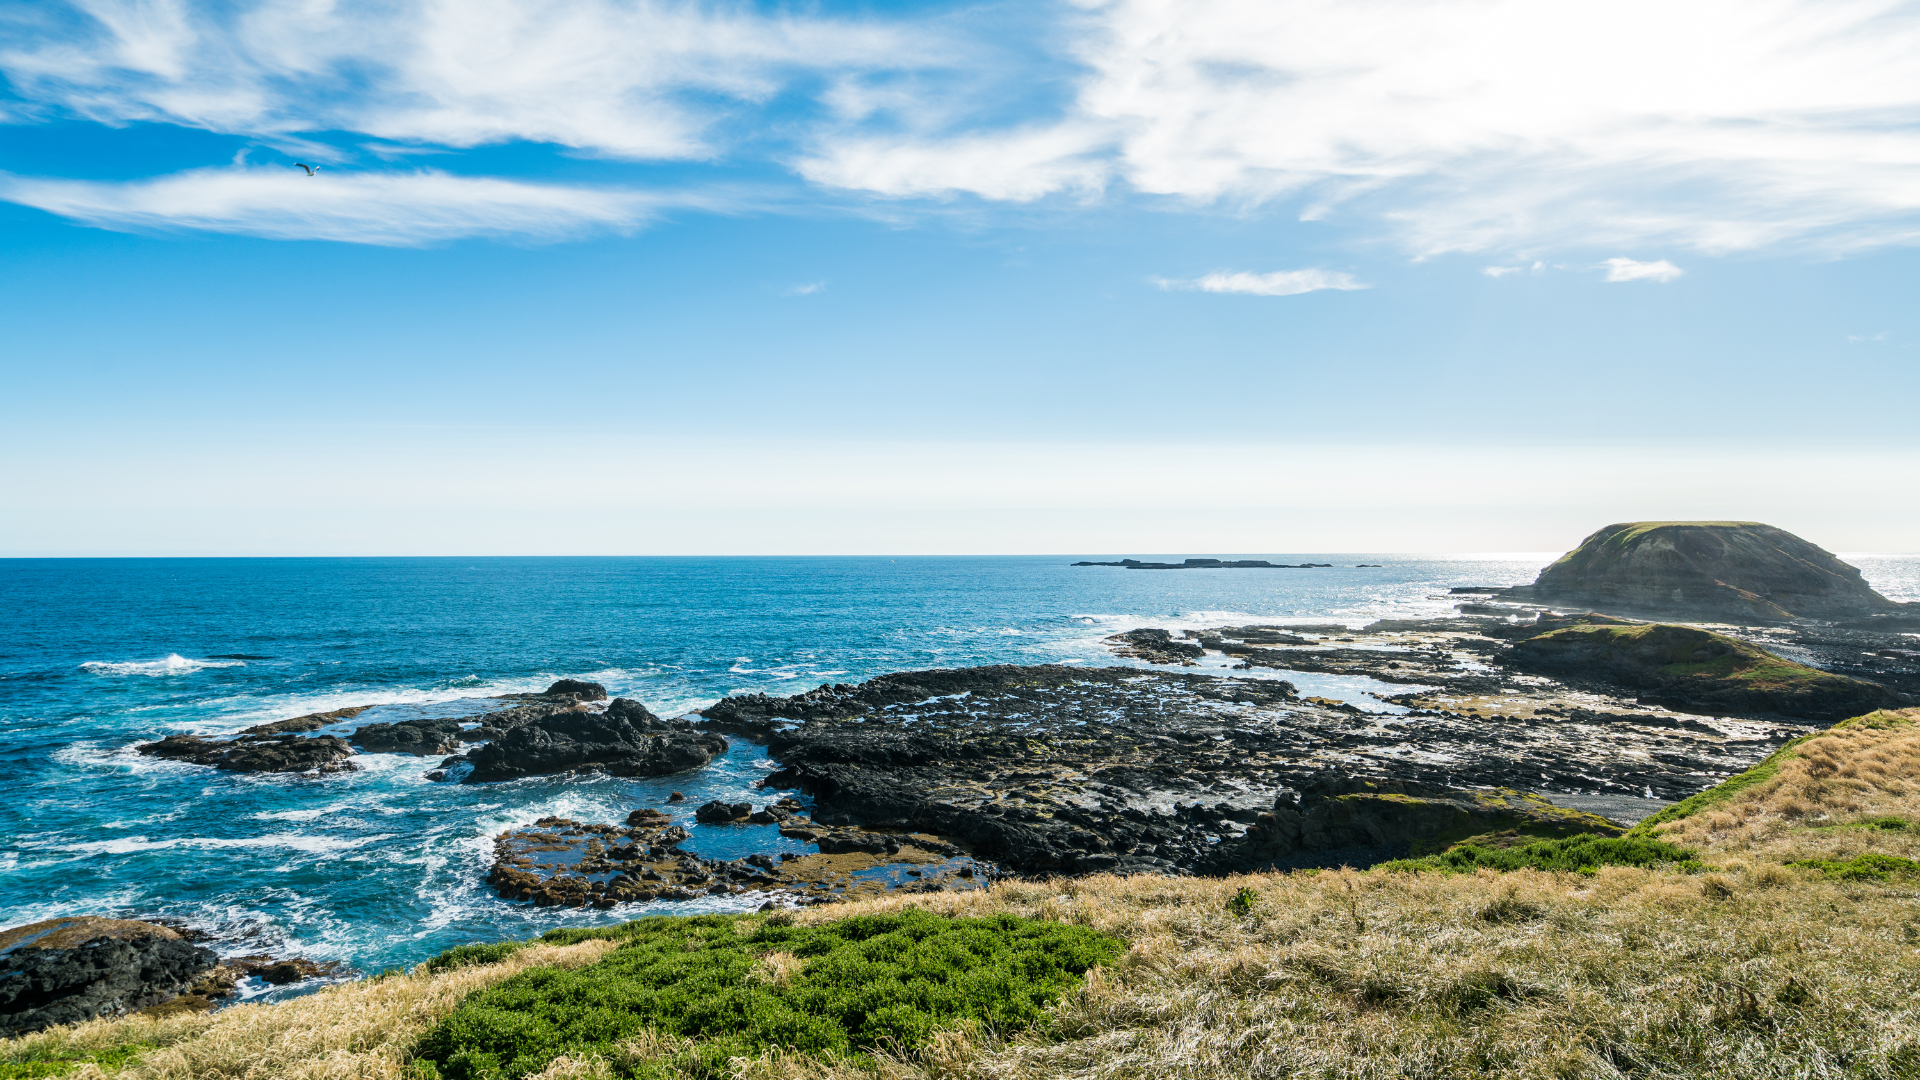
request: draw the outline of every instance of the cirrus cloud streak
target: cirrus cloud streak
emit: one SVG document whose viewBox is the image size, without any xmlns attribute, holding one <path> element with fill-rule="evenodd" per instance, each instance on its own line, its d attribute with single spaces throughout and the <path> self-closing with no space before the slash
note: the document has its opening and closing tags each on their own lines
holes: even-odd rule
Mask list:
<svg viewBox="0 0 1920 1080">
<path fill-rule="evenodd" d="M 412 246 L 472 236 L 507 235 L 558 238 L 590 230 L 632 230 L 665 206 L 701 202 L 627 190 L 607 190 L 458 176 L 432 170 L 398 173 L 322 173 L 312 177 L 287 169 L 238 166 L 193 170 L 130 183 L 0 176 L 0 198 L 106 228 L 132 232 L 186 228 L 294 240 L 328 240 L 391 246 Z"/>
<path fill-rule="evenodd" d="M 1262 273 L 1242 271 L 1215 271 L 1190 280 L 1154 278 L 1154 284 L 1165 291 L 1197 291 L 1213 293 L 1265 296 L 1290 296 L 1325 290 L 1353 291 L 1371 288 L 1346 272 L 1317 269 L 1302 269 Z"/>
</svg>

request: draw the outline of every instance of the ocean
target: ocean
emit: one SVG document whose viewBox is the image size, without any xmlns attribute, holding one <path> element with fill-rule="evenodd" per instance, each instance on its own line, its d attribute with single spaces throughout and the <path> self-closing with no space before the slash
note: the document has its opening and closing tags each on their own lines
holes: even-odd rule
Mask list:
<svg viewBox="0 0 1920 1080">
<path fill-rule="evenodd" d="M 483 886 L 495 833 L 549 815 L 618 822 L 636 805 L 668 808 L 694 833 L 684 848 L 712 858 L 801 849 L 770 826 L 698 826 L 691 808 L 709 799 L 765 802 L 750 786 L 773 767 L 763 750 L 741 740 L 706 769 L 664 778 L 534 778 L 496 785 L 454 785 L 423 779 L 436 760 L 389 754 L 360 755 L 361 771 L 318 779 L 236 774 L 142 757 L 132 746 L 174 732 L 220 735 L 262 722 L 354 705 L 377 705 L 343 726 L 497 709 L 490 695 L 541 690 L 560 676 L 595 680 L 667 717 L 686 714 L 733 692 L 785 694 L 899 670 L 992 663 L 1121 664 L 1100 643 L 1107 634 L 1145 625 L 1192 628 L 1247 622 L 1364 622 L 1451 614 L 1450 586 L 1525 584 L 1558 553 L 1431 556 L 1295 554 L 1222 556 L 1334 564 L 1331 568 L 1144 571 L 1067 564 L 1121 556 L 845 558 L 482 558 L 0 560 L 0 749 L 8 781 L 0 817 L 0 927 L 75 913 L 176 920 L 214 933 L 222 950 L 300 955 L 368 972 L 412 964 L 452 946 L 659 913 L 743 909 L 745 900 L 664 901 L 607 912 L 533 907 L 497 899 Z M 1920 556 L 1846 555 L 1893 599 L 1920 600 Z M 1309 692 L 1379 709 L 1370 680 L 1281 672 Z"/>
</svg>

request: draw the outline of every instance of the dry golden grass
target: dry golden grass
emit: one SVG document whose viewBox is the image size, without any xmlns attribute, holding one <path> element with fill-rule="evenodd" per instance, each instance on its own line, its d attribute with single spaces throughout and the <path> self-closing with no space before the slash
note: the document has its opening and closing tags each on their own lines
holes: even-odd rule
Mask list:
<svg viewBox="0 0 1920 1080">
<path fill-rule="evenodd" d="M 1696 817 L 1664 826 L 1663 837 L 1701 847 L 1714 872 L 1686 874 L 1614 867 L 1590 876 L 1525 872 L 1460 875 L 1336 872 L 1193 879 L 1103 877 L 1003 884 L 987 892 L 880 897 L 792 913 L 804 924 L 913 906 L 962 917 L 1007 912 L 1086 925 L 1128 939 L 1130 952 L 1058 1005 L 1051 1028 L 1010 1037 L 947 1031 L 916 1052 L 860 1068 L 775 1054 L 732 1063 L 738 1080 L 995 1080 L 1259 1077 L 1442 1078 L 1920 1077 L 1920 897 L 1912 881 L 1837 881 L 1783 862 L 1867 850 L 1901 854 L 1916 844 L 1916 831 L 1816 827 L 1879 815 L 1920 816 L 1920 729 L 1910 715 L 1836 730 L 1806 742 L 1766 780 Z M 142 1040 L 162 1045 L 118 1076 L 163 1078 L 401 1078 L 407 1045 L 468 992 L 534 965 L 589 962 L 606 944 L 526 950 L 497 965 L 355 983 L 279 1006 L 242 1006 L 210 1016 L 96 1022 L 6 1045 L 14 1052 L 35 1039 L 94 1048 Z M 655 1036 L 624 1045 L 613 1059 L 558 1059 L 543 1080 L 597 1080 L 673 1053 L 677 1041 Z M 794 962 L 774 956 L 752 978 L 787 978 Z M 1258 896 L 1249 915 L 1235 917 L 1228 902 L 1244 886 Z"/>
<path fill-rule="evenodd" d="M 1730 856 L 1781 862 L 1810 858 L 1843 859 L 1867 852 L 1920 857 L 1920 722 L 1920 709 L 1896 712 L 1879 712 L 1812 736 L 1787 752 L 1772 775 L 1705 811 L 1654 830 L 1661 839 Z M 1847 827 L 1887 817 L 1904 818 L 1915 827 L 1899 831 Z"/>
</svg>

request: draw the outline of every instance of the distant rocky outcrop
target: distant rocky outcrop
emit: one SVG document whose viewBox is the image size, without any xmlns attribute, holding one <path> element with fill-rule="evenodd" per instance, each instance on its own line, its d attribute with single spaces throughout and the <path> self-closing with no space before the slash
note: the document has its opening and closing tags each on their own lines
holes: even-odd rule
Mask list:
<svg viewBox="0 0 1920 1080">
<path fill-rule="evenodd" d="M 465 782 L 487 782 L 582 770 L 602 771 L 623 776 L 657 776 L 699 767 L 729 748 L 725 737 L 697 729 L 686 721 L 660 719 L 635 700 L 615 699 L 602 713 L 558 709 L 507 730 L 494 741 L 443 763 L 442 770 L 453 770 L 464 761 L 473 767 L 461 779 Z"/>
<path fill-rule="evenodd" d="M 0 932 L 0 1035 L 15 1036 L 54 1025 L 76 1023 L 97 1017 L 117 1015 L 172 999 L 218 963 L 214 952 L 186 941 L 179 932 L 158 924 L 86 916 L 48 920 Z"/>
<path fill-rule="evenodd" d="M 1596 532 L 1541 573 L 1533 585 L 1504 590 L 1506 597 L 1559 606 L 1573 605 L 1611 613 L 1688 619 L 1775 622 L 1798 618 L 1845 619 L 1920 608 L 1883 598 L 1865 583 L 1860 571 L 1794 534 L 1761 523 L 1731 521 L 1615 523 Z"/>
<path fill-rule="evenodd" d="M 170 735 L 156 742 L 137 745 L 135 749 L 144 755 L 241 772 L 336 772 L 353 770 L 357 766 L 344 760 L 354 754 L 347 740 L 334 736 L 305 736 L 295 733 L 279 734 L 243 734 L 231 740 L 218 740 L 183 734 Z"/>
<path fill-rule="evenodd" d="M 1748 712 L 1766 712 L 1821 721 L 1838 721 L 1883 707 L 1904 705 L 1905 697 L 1873 682 L 1826 672 L 1779 657 L 1745 641 L 1693 627 L 1665 624 L 1628 624 L 1586 616 L 1574 621 L 1542 620 L 1549 629 L 1516 642 L 1509 659 L 1515 666 L 1535 670 L 1603 677 L 1633 687 L 1656 692 L 1652 696 L 1670 705 Z"/>
<path fill-rule="evenodd" d="M 1071 566 L 1109 566 L 1136 569 L 1162 570 L 1244 568 L 1281 569 L 1310 568 L 1330 568 L 1333 564 L 1312 563 L 1290 564 L 1274 564 L 1267 560 L 1223 560 L 1211 558 L 1188 558 L 1179 563 L 1144 561 L 1129 558 L 1117 561 L 1077 561 Z M 1375 564 L 1357 564 L 1363 567 Z"/>
</svg>

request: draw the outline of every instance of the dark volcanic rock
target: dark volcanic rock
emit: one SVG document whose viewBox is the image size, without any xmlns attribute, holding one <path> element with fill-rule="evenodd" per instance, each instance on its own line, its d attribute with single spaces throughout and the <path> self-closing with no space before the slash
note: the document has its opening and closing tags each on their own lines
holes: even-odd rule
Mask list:
<svg viewBox="0 0 1920 1080">
<path fill-rule="evenodd" d="M 598 701 L 607 700 L 608 695 L 604 686 L 598 683 L 571 679 L 561 679 L 549 686 L 542 696 L 553 698 L 567 697 L 579 701 Z"/>
<path fill-rule="evenodd" d="M 15 1036 L 55 1025 L 114 1015 L 166 1001 L 187 988 L 198 975 L 214 967 L 217 959 L 213 951 L 191 944 L 170 928 L 136 921 L 81 917 L 45 921 L 0 932 L 0 1035 Z"/>
<path fill-rule="evenodd" d="M 1116 655 L 1142 659 L 1155 663 L 1189 666 L 1204 655 L 1204 648 L 1198 644 L 1174 640 L 1169 630 L 1155 628 L 1142 628 L 1110 636 L 1106 640 Z"/>
<path fill-rule="evenodd" d="M 408 753 L 420 756 L 444 755 L 457 750 L 461 741 L 462 722 L 454 719 L 421 719 L 395 723 L 380 723 L 363 726 L 354 732 L 351 741 L 366 751 L 378 753 Z"/>
<path fill-rule="evenodd" d="M 493 742 L 466 754 L 473 770 L 462 779 L 466 782 L 487 782 L 590 768 L 625 776 L 658 776 L 701 766 L 729 746 L 722 736 L 697 730 L 688 722 L 660 720 L 637 702 L 624 698 L 613 701 L 603 713 L 569 710 L 554 711 L 508 730 Z"/>
<path fill-rule="evenodd" d="M 1653 692 L 1666 702 L 1750 712 L 1764 712 L 1834 722 L 1881 708 L 1906 704 L 1905 697 L 1869 681 L 1821 671 L 1781 658 L 1747 642 L 1694 627 L 1660 624 L 1623 624 L 1589 623 L 1551 629 L 1516 642 L 1510 659 L 1516 666 L 1555 672 L 1599 676 Z"/>
<path fill-rule="evenodd" d="M 1883 612 L 1920 611 L 1920 606 L 1899 604 L 1878 594 L 1865 583 L 1860 571 L 1822 549 L 1783 530 L 1755 522 L 1638 522 L 1609 525 L 1586 538 L 1578 547 L 1542 571 L 1534 585 L 1505 591 L 1506 596 L 1557 605 L 1571 604 L 1614 613 L 1744 621 L 1773 621 L 1797 618 L 1856 618 Z"/>
<path fill-rule="evenodd" d="M 731 698 L 708 712 L 804 720 L 771 736 L 769 751 L 784 767 L 766 783 L 812 793 L 818 825 L 920 830 L 967 843 L 976 855 L 1025 873 L 1112 870 L 1213 871 L 1258 865 L 1257 849 L 1225 846 L 1328 771 L 1377 784 L 1420 784 L 1432 789 L 1556 789 L 1677 799 L 1757 761 L 1779 741 L 1635 722 L 1632 717 L 1482 716 L 1425 711 L 1395 715 L 1362 712 L 1342 703 L 1300 698 L 1287 682 L 1135 669 L 996 666 L 886 675 L 847 692 L 787 699 Z"/>
<path fill-rule="evenodd" d="M 355 717 L 373 706 L 357 706 L 303 716 L 244 728 L 239 734 L 243 735 L 260 734 L 280 734 L 294 732 L 308 732 Z"/>
<path fill-rule="evenodd" d="M 333 772 L 353 770 L 356 766 L 343 760 L 354 754 L 347 740 L 332 736 L 307 737 L 290 733 L 277 735 L 241 735 L 231 740 L 216 740 L 190 735 L 170 735 L 157 742 L 137 745 L 136 749 L 142 754 L 240 772 Z"/>
<path fill-rule="evenodd" d="M 748 803 L 729 804 L 714 800 L 695 809 L 695 820 L 702 823 L 721 824 L 748 819 L 752 813 L 752 806 Z"/>
</svg>

